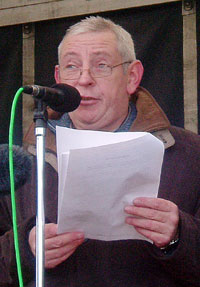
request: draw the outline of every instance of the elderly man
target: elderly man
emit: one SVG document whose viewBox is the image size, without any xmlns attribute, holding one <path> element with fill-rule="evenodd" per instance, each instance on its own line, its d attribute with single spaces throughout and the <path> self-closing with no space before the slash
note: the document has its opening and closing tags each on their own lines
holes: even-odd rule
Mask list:
<svg viewBox="0 0 200 287">
<path fill-rule="evenodd" d="M 48 123 L 47 142 L 48 156 L 46 194 L 47 198 L 46 215 L 49 221 L 45 226 L 45 286 L 114 286 L 126 287 L 133 286 L 168 286 L 172 287 L 193 286 L 200 286 L 199 276 L 200 268 L 200 203 L 199 199 L 200 183 L 200 137 L 182 129 L 171 126 L 166 116 L 151 95 L 144 89 L 139 86 L 143 73 L 143 67 L 141 63 L 135 56 L 133 41 L 129 33 L 119 26 L 110 21 L 100 17 L 89 17 L 74 25 L 68 29 L 59 47 L 59 64 L 55 68 L 55 78 L 57 83 L 65 83 L 75 87 L 80 93 L 82 98 L 80 106 L 75 111 L 61 115 L 59 119 L 50 119 Z M 56 213 L 57 205 L 57 174 L 55 168 L 55 125 L 79 129 L 116 132 L 123 131 L 147 131 L 161 139 L 165 145 L 165 153 L 158 198 L 137 198 L 132 205 L 126 206 L 124 211 L 127 215 L 125 223 L 130 225 L 154 244 L 141 240 L 126 240 L 105 242 L 96 240 L 85 240 L 83 233 L 76 231 L 57 235 Z M 35 175 L 33 175 L 31 183 L 27 183 L 18 194 L 18 199 L 20 207 L 20 226 L 19 230 L 22 253 L 22 261 L 25 279 L 27 286 L 34 286 L 35 229 L 34 217 L 35 207 L 33 203 L 35 183 Z M 1 230 L 3 234 L 1 241 L 1 252 L 8 270 L 6 286 L 14 286 L 16 278 L 12 239 L 12 232 L 8 218 L 10 207 L 9 199 L 3 198 L 1 204 Z M 31 152 L 33 142 L 31 129 L 25 138 Z M 9 250 L 10 260 L 5 252 Z"/>
</svg>

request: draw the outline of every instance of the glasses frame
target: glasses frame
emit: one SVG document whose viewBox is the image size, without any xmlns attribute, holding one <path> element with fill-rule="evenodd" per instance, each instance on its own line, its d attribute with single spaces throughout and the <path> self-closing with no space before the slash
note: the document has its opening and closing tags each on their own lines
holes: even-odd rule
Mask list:
<svg viewBox="0 0 200 287">
<path fill-rule="evenodd" d="M 86 69 L 80 68 L 78 68 L 79 72 L 79 76 L 74 78 L 62 78 L 65 80 L 76 80 L 80 78 L 84 70 L 88 70 L 90 73 L 91 77 L 96 78 L 102 78 L 107 77 L 111 75 L 112 75 L 112 73 L 113 69 L 117 67 L 125 64 L 129 64 L 133 62 L 131 61 L 126 61 L 112 66 L 108 65 L 106 66 L 110 68 L 110 73 L 107 75 L 95 76 L 92 74 L 91 73 L 91 68 Z"/>
</svg>

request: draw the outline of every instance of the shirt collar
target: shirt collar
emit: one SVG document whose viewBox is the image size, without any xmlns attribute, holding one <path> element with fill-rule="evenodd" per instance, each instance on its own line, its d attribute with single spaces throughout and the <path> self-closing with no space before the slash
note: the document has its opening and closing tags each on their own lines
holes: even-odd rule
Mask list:
<svg viewBox="0 0 200 287">
<path fill-rule="evenodd" d="M 137 113 L 137 111 L 135 106 L 131 101 L 129 104 L 129 109 L 128 114 L 126 118 L 119 128 L 118 128 L 113 132 L 128 132 L 132 124 L 136 117 Z M 56 133 L 56 126 L 60 126 L 70 128 L 74 128 L 73 125 L 73 124 L 67 112 L 66 114 L 65 112 L 59 120 L 48 120 L 48 126 L 53 133 Z"/>
</svg>

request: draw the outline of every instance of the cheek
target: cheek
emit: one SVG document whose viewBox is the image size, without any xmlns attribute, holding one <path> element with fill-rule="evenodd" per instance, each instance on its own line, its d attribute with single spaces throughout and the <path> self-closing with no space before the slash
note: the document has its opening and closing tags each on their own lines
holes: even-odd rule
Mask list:
<svg viewBox="0 0 200 287">
<path fill-rule="evenodd" d="M 100 96 L 106 103 L 113 102 L 115 99 L 116 101 L 117 94 L 117 90 L 115 82 L 107 80 L 105 82 L 105 80 L 101 82 L 96 84 L 95 90 Z"/>
</svg>

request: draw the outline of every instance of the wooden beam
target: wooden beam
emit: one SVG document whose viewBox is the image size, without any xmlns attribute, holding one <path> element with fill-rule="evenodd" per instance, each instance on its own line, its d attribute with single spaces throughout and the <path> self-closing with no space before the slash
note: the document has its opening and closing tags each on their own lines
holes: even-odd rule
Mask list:
<svg viewBox="0 0 200 287">
<path fill-rule="evenodd" d="M 10 0 L 4 1 L 6 0 L 0 0 L 0 10 L 6 9 L 10 9 L 18 7 L 29 6 L 35 5 L 43 3 L 55 2 L 55 0 Z"/>
<path fill-rule="evenodd" d="M 189 130 L 194 131 L 192 132 L 198 133 L 198 102 L 197 81 L 197 47 L 196 16 L 196 7 L 194 7 L 190 11 L 184 10 L 183 6 L 183 60 L 184 92 L 184 127 Z"/>
<path fill-rule="evenodd" d="M 33 23 L 31 23 L 23 26 L 23 86 L 27 85 L 34 84 L 35 70 L 35 51 L 34 53 L 35 45 L 35 28 Z M 29 127 L 33 120 L 34 102 L 33 98 L 29 95 L 25 94 L 23 94 L 23 115 L 22 119 L 23 131 L 23 135 L 25 135 Z"/>
<path fill-rule="evenodd" d="M 122 0 L 75 0 L 71 1 L 67 0 L 36 0 L 38 1 L 30 0 L 14 0 L 6 1 L 0 0 L 0 26 L 5 26 L 40 21 L 68 17 L 80 15 L 91 14 L 101 12 L 117 10 L 138 7 L 175 2 L 182 1 L 180 0 Z"/>
</svg>

